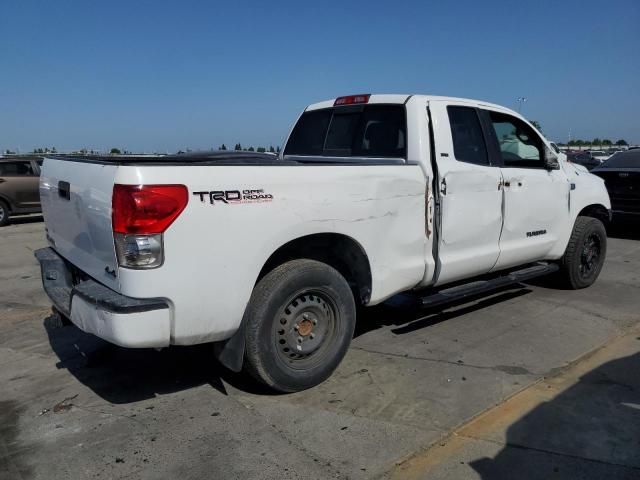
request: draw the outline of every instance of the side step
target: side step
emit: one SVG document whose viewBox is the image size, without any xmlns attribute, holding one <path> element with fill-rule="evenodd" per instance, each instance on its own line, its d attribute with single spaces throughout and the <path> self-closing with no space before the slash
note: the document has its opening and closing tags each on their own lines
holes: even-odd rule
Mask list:
<svg viewBox="0 0 640 480">
<path fill-rule="evenodd" d="M 430 293 L 420 299 L 421 303 L 423 307 L 430 307 L 482 294 L 517 283 L 522 282 L 558 271 L 560 267 L 554 263 L 540 263 L 529 267 L 511 272 L 492 278 L 459 285 Z"/>
</svg>

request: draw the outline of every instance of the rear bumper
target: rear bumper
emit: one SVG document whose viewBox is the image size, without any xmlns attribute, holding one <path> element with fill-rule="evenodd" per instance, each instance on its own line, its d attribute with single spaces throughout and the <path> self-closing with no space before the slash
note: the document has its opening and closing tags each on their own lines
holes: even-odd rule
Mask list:
<svg viewBox="0 0 640 480">
<path fill-rule="evenodd" d="M 43 248 L 34 253 L 41 266 L 42 282 L 45 291 L 55 306 L 77 326 L 85 332 L 93 334 L 110 342 L 125 347 L 139 348 L 168 346 L 170 341 L 171 316 L 169 306 L 163 299 L 137 299 L 122 295 L 91 279 L 84 280 L 74 285 L 72 272 L 67 262 L 51 248 Z"/>
</svg>

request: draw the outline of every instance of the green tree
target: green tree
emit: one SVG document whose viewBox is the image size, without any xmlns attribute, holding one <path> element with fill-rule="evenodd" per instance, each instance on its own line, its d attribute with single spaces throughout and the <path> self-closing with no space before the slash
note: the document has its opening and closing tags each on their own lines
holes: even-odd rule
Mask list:
<svg viewBox="0 0 640 480">
<path fill-rule="evenodd" d="M 6 149 L 5 152 L 5 154 L 10 155 L 16 154 L 15 153 L 15 151 L 11 151 L 10 149 Z"/>
<path fill-rule="evenodd" d="M 56 147 L 52 147 L 51 152 L 52 153 L 57 153 Z"/>
<path fill-rule="evenodd" d="M 247 151 L 251 151 L 251 152 L 255 151 L 253 146 L 250 146 L 247 150 Z"/>
<path fill-rule="evenodd" d="M 235 146 L 234 150 L 239 151 L 243 150 L 242 149 L 242 147 L 240 143 L 237 143 Z"/>
<path fill-rule="evenodd" d="M 279 147 L 281 146 L 277 146 L 276 149 L 276 153 L 280 153 L 281 148 Z"/>
<path fill-rule="evenodd" d="M 624 139 L 620 139 L 615 142 L 615 145 L 620 146 L 627 146 L 628 144 Z"/>
<path fill-rule="evenodd" d="M 219 148 L 219 150 L 227 150 L 227 148 L 225 144 L 223 143 Z"/>
<path fill-rule="evenodd" d="M 598 145 L 598 146 L 602 144 L 601 140 L 600 139 L 596 137 L 591 141 L 591 145 Z"/>
<path fill-rule="evenodd" d="M 541 126 L 539 122 L 535 120 L 530 120 L 530 123 L 540 132 L 542 132 L 542 130 Z"/>
<path fill-rule="evenodd" d="M 271 153 L 275 153 L 275 150 L 273 146 L 271 145 L 270 144 L 269 151 Z"/>
<path fill-rule="evenodd" d="M 260 153 L 265 153 L 266 151 L 267 150 L 263 147 L 259 147 L 255 150 Z"/>
<path fill-rule="evenodd" d="M 121 150 L 117 148 L 113 147 L 115 148 L 111 148 L 110 153 L 112 155 L 117 155 L 121 154 Z"/>
</svg>

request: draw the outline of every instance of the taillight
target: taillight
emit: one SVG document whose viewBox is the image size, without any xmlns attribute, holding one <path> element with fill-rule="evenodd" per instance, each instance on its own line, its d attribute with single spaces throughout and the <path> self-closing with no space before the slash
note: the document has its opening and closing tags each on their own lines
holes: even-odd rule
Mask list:
<svg viewBox="0 0 640 480">
<path fill-rule="evenodd" d="M 339 97 L 334 101 L 334 106 L 346 105 L 359 104 L 364 104 L 368 103 L 371 94 L 360 94 L 358 95 L 354 95 Z"/>
<path fill-rule="evenodd" d="M 112 225 L 118 262 L 121 267 L 138 269 L 153 268 L 160 266 L 164 262 L 163 249 L 163 234 L 186 207 L 188 200 L 188 191 L 184 185 L 124 185 L 116 184 L 113 191 L 112 204 Z"/>
<path fill-rule="evenodd" d="M 128 234 L 150 234 L 163 233 L 167 229 L 186 207 L 188 200 L 188 191 L 184 185 L 125 185 L 116 184 L 113 191 L 112 206 L 113 232 Z"/>
</svg>

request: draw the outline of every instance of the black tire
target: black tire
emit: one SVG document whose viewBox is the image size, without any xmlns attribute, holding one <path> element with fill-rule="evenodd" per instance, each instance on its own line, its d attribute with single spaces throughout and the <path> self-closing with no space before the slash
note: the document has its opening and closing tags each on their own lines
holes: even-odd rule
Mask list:
<svg viewBox="0 0 640 480">
<path fill-rule="evenodd" d="M 314 260 L 300 259 L 287 262 L 277 267 L 260 280 L 254 289 L 245 314 L 245 337 L 246 343 L 244 369 L 256 379 L 273 389 L 282 392 L 294 392 L 312 387 L 326 380 L 338 366 L 346 353 L 353 335 L 356 318 L 356 309 L 352 292 L 347 282 L 338 271 L 326 264 Z"/>
<path fill-rule="evenodd" d="M 566 250 L 561 260 L 560 278 L 564 286 L 571 289 L 578 289 L 585 288 L 593 284 L 599 275 L 604 264 L 607 247 L 607 239 L 606 230 L 602 222 L 596 218 L 579 216 L 576 221 Z"/>
<path fill-rule="evenodd" d="M 7 203 L 2 200 L 0 200 L 0 227 L 7 225 L 9 222 L 10 215 L 10 211 L 8 206 Z"/>
</svg>

